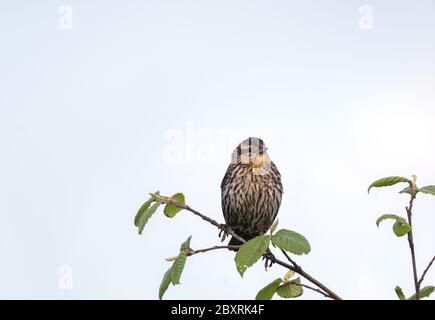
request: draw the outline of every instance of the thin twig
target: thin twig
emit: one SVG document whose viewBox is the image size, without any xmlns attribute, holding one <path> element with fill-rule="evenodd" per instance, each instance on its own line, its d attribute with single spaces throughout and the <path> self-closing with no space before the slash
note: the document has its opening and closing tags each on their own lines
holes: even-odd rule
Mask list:
<svg viewBox="0 0 435 320">
<path fill-rule="evenodd" d="M 330 289 L 313 277 L 304 271 L 300 267 L 296 267 L 276 258 L 270 253 L 263 256 L 270 259 L 275 263 L 293 271 L 320 288 L 332 299 L 337 300 L 341 300 L 341 298 Z M 177 207 L 191 212 L 206 221 L 213 225 L 222 230 L 225 225 L 224 224 L 220 224 L 216 221 L 189 207 L 189 206 L 173 200 L 168 197 L 162 197 L 162 201 L 166 203 L 170 203 Z M 231 228 L 227 227 L 225 229 L 226 233 L 230 235 L 242 243 L 245 243 L 246 241 L 235 233 Z"/>
<path fill-rule="evenodd" d="M 206 221 L 220 229 L 222 229 L 225 225 L 219 223 L 215 220 L 208 217 L 193 209 L 187 205 L 178 202 L 171 199 L 172 198 L 167 198 L 166 203 L 170 203 L 176 206 L 176 207 L 184 209 L 191 212 Z M 242 243 L 243 243 L 247 242 L 242 238 L 233 232 L 232 229 L 227 226 L 225 231 L 236 239 Z"/>
<path fill-rule="evenodd" d="M 430 268 L 433 263 L 435 259 L 435 255 L 431 260 L 426 268 L 423 273 L 419 281 L 418 282 L 419 288 L 420 288 L 426 274 Z"/>
<path fill-rule="evenodd" d="M 309 286 L 305 284 L 293 282 L 295 283 L 292 284 L 307 288 L 308 289 L 312 290 L 321 294 L 327 298 L 333 299 L 333 297 L 332 297 L 326 293 L 319 289 Z"/>
<path fill-rule="evenodd" d="M 413 274 L 414 283 L 416 295 L 416 300 L 419 300 L 419 283 L 417 275 L 416 259 L 415 252 L 413 236 L 412 223 L 412 215 L 413 203 L 416 196 L 415 191 L 414 183 L 411 180 L 410 182 L 411 198 L 409 204 L 409 205 L 406 209 L 408 219 L 408 223 L 412 229 L 408 232 L 407 236 L 410 249 L 411 253 L 412 262 Z"/>
<path fill-rule="evenodd" d="M 292 265 L 296 268 L 294 269 L 302 270 L 302 268 L 288 255 L 286 251 L 281 249 L 281 251 L 290 263 L 292 263 Z"/>
<path fill-rule="evenodd" d="M 187 256 L 191 256 L 199 253 L 203 253 L 208 252 L 213 250 L 224 249 L 235 250 L 239 248 L 241 246 L 235 245 L 228 245 L 226 246 L 215 246 L 208 248 L 196 250 L 192 250 L 188 251 Z"/>
</svg>

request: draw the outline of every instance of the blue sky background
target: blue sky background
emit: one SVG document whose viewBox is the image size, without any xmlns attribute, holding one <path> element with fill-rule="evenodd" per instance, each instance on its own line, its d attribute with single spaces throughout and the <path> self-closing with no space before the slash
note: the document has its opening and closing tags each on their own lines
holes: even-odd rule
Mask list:
<svg viewBox="0 0 435 320">
<path fill-rule="evenodd" d="M 377 228 L 374 220 L 383 213 L 403 214 L 407 199 L 398 193 L 400 186 L 367 194 L 367 185 L 381 176 L 418 174 L 420 185 L 435 184 L 435 125 L 435 1 L 221 1 L 72 1 L 66 2 L 4 1 L 0 3 L 0 248 L 0 298 L 115 298 L 156 299 L 161 278 L 169 265 L 163 258 L 177 254 L 180 243 L 192 234 L 192 248 L 197 249 L 218 244 L 217 231 L 184 211 L 172 221 L 157 213 L 140 237 L 133 225 L 134 214 L 150 192 L 157 190 L 169 195 L 182 190 L 191 206 L 222 222 L 219 187 L 234 147 L 249 135 L 263 137 L 283 177 L 285 192 L 279 216 L 280 226 L 300 232 L 311 241 L 312 253 L 296 259 L 305 269 L 345 298 L 395 299 L 394 287 L 400 284 L 408 296 L 412 293 L 411 267 L 407 239 L 394 237 L 389 221 Z M 265 273 L 261 264 L 248 270 L 242 280 L 229 252 L 215 252 L 190 258 L 180 286 L 168 288 L 167 299 L 251 298 L 266 284 L 286 272 L 278 266 Z M 420 272 L 434 254 L 433 234 L 435 198 L 422 194 L 415 205 L 415 240 Z M 59 29 L 59 6 L 68 4 L 73 10 L 73 30 Z M 361 30 L 358 11 L 363 4 L 373 9 L 373 29 Z M 59 267 L 72 267 L 72 290 L 59 289 Z M 427 274 L 426 284 L 435 284 L 435 272 Z M 322 298 L 308 291 L 303 298 Z"/>
</svg>

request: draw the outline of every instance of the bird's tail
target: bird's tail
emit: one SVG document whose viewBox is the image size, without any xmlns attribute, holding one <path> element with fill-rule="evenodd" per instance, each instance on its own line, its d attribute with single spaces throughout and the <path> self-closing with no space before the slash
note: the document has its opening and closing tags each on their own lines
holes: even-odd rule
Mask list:
<svg viewBox="0 0 435 320">
<path fill-rule="evenodd" d="M 232 245 L 237 246 L 242 244 L 242 242 L 241 242 L 233 237 L 232 237 L 229 243 L 227 244 L 231 246 Z"/>
</svg>

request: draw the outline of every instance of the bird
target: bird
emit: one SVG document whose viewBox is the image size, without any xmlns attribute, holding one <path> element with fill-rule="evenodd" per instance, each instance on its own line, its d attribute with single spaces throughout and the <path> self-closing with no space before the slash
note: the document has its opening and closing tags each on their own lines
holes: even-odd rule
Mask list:
<svg viewBox="0 0 435 320">
<path fill-rule="evenodd" d="M 283 189 L 281 179 L 281 175 L 277 167 L 270 159 L 264 142 L 261 138 L 255 137 L 249 137 L 241 142 L 233 151 L 231 157 L 231 162 L 228 167 L 221 183 L 221 204 L 226 227 L 231 229 L 236 234 L 247 241 L 257 236 L 265 234 L 274 222 L 279 210 L 281 204 Z M 228 245 L 242 245 L 240 241 L 232 237 Z"/>
</svg>

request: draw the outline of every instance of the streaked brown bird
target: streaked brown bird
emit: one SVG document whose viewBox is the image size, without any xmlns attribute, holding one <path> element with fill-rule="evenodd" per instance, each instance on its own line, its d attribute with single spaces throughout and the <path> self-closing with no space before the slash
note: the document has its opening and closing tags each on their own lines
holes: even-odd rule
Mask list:
<svg viewBox="0 0 435 320">
<path fill-rule="evenodd" d="M 250 137 L 239 144 L 232 154 L 232 160 L 221 183 L 221 201 L 224 218 L 227 226 L 244 239 L 249 240 L 259 235 L 265 234 L 271 226 L 277 215 L 281 202 L 283 191 L 283 187 L 281 181 L 281 176 L 276 166 L 270 159 L 267 153 L 267 149 L 262 139 L 254 137 Z M 241 243 L 232 237 L 228 245 L 240 245 Z"/>
</svg>

